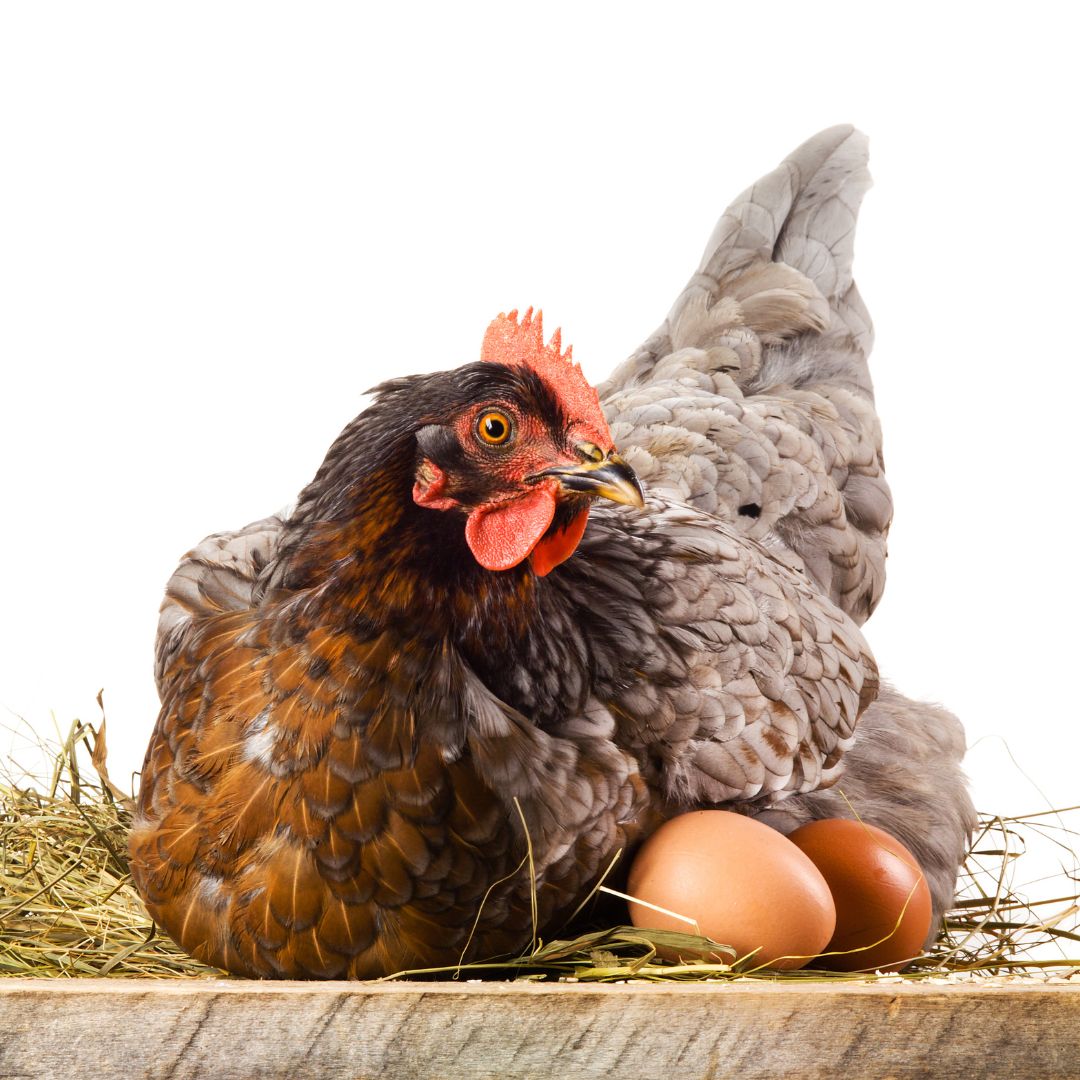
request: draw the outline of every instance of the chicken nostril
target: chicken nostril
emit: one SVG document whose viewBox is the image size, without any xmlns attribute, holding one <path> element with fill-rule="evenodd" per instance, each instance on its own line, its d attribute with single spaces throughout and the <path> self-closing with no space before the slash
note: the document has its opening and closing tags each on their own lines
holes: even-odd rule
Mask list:
<svg viewBox="0 0 1080 1080">
<path fill-rule="evenodd" d="M 603 461 L 606 455 L 597 445 L 590 442 L 583 442 L 577 444 L 575 448 L 578 454 L 586 461 L 599 462 Z"/>
<path fill-rule="evenodd" d="M 738 509 L 738 514 L 755 519 L 760 518 L 761 510 L 761 505 L 754 503 L 750 503 L 742 505 Z"/>
</svg>

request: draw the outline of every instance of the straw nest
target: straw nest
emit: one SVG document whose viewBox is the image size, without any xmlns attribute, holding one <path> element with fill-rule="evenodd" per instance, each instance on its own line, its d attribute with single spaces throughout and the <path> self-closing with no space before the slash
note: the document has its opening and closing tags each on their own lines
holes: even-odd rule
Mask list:
<svg viewBox="0 0 1080 1080">
<path fill-rule="evenodd" d="M 191 978 L 221 977 L 223 973 L 192 960 L 154 927 L 132 885 L 127 866 L 126 839 L 134 802 L 107 777 L 104 721 L 97 727 L 76 721 L 62 746 L 43 747 L 52 764 L 49 778 L 0 778 L 0 976 Z M 934 947 L 899 976 L 893 972 L 876 978 L 947 980 L 1038 974 L 1041 979 L 1080 981 L 1080 866 L 1076 853 L 1078 806 L 1015 817 L 983 816 L 963 869 L 957 901 Z M 779 972 L 756 968 L 752 957 L 738 958 L 726 947 L 694 936 L 617 926 L 566 939 L 534 940 L 525 955 L 435 971 L 405 972 L 393 977 L 517 978 L 615 982 L 633 979 L 691 981 L 749 978 L 792 981 L 875 978 L 874 974 L 839 974 L 816 968 Z M 1017 885 L 1031 847 L 1056 851 L 1061 872 L 1038 882 Z M 713 962 L 672 963 L 657 956 L 658 947 L 667 955 L 710 956 Z"/>
</svg>

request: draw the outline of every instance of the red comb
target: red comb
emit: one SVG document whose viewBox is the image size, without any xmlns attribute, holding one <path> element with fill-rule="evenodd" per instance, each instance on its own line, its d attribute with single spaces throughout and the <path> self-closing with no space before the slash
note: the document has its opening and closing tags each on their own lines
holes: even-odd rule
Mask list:
<svg viewBox="0 0 1080 1080">
<path fill-rule="evenodd" d="M 481 361 L 509 365 L 523 365 L 535 369 L 539 375 L 554 365 L 557 372 L 561 373 L 565 369 L 561 365 L 571 365 L 572 346 L 567 348 L 565 353 L 561 353 L 561 330 L 557 329 L 552 336 L 550 343 L 545 345 L 543 339 L 542 310 L 537 312 L 534 320 L 531 306 L 519 322 L 516 308 L 508 314 L 501 313 L 489 326 L 486 332 L 481 352 Z"/>
<path fill-rule="evenodd" d="M 535 313 L 530 306 L 518 322 L 518 310 L 497 316 L 487 328 L 481 350 L 481 361 L 509 366 L 527 367 L 547 383 L 557 397 L 571 422 L 587 428 L 586 436 L 606 449 L 611 447 L 612 440 L 599 403 L 597 392 L 586 380 L 579 365 L 572 361 L 572 345 L 561 351 L 561 329 L 556 329 L 548 344 L 543 343 L 542 310 Z"/>
</svg>

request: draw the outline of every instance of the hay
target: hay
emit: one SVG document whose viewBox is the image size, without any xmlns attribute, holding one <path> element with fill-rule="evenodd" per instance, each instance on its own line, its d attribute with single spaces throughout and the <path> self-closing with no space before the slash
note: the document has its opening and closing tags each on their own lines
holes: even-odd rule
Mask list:
<svg viewBox="0 0 1080 1080">
<path fill-rule="evenodd" d="M 496 978 L 604 982 L 642 980 L 682 982 L 754 978 L 781 981 L 886 979 L 938 981 L 1037 973 L 1055 981 L 1080 975 L 1080 862 L 1076 854 L 1078 833 L 1070 824 L 1080 807 L 1014 817 L 984 816 L 962 871 L 958 898 L 933 949 L 902 974 L 835 973 L 815 968 L 779 972 L 755 967 L 753 957 L 736 957 L 728 947 L 694 935 L 617 926 L 544 942 L 535 937 L 526 956 L 402 973 L 390 978 Z M 127 869 L 126 840 L 133 804 L 108 778 L 103 728 L 76 721 L 61 747 L 43 748 L 52 762 L 51 777 L 20 782 L 0 777 L 0 976 L 44 977 L 205 978 L 223 974 L 190 958 L 154 927 L 134 889 Z M 1016 882 L 1030 843 L 1054 844 L 1060 855 L 1061 874 L 1040 883 L 1044 896 L 1032 898 Z M 661 958 L 672 955 L 707 958 L 682 964 Z M 520 870 L 528 873 L 532 864 L 526 857 Z M 1043 957 L 1052 945 L 1058 956 Z"/>
<path fill-rule="evenodd" d="M 21 787 L 9 777 L 0 778 L 0 977 L 121 977 L 176 978 L 218 977 L 222 973 L 192 960 L 154 927 L 133 887 L 127 868 L 127 832 L 131 822 L 132 803 L 91 766 L 95 756 L 104 766 L 104 731 L 76 721 L 61 749 L 54 748 L 51 780 Z"/>
</svg>

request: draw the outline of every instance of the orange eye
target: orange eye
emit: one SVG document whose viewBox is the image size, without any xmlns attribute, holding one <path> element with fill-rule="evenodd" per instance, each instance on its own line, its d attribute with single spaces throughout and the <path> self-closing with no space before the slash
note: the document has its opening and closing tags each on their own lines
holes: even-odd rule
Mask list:
<svg viewBox="0 0 1080 1080">
<path fill-rule="evenodd" d="M 507 415 L 499 411 L 490 410 L 483 413 L 477 423 L 477 433 L 481 441 L 489 445 L 498 445 L 506 442 L 511 435 L 511 421 Z"/>
</svg>

